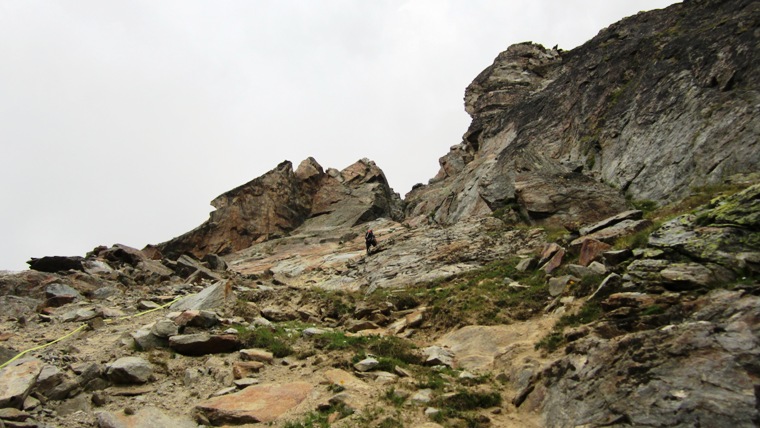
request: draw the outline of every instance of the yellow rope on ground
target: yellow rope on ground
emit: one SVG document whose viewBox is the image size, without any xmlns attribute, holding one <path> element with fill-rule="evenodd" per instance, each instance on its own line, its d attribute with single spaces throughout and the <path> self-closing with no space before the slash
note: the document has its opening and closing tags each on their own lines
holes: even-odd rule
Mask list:
<svg viewBox="0 0 760 428">
<path fill-rule="evenodd" d="M 58 342 L 80 331 L 88 326 L 87 324 L 83 324 L 69 333 L 54 340 L 48 343 L 25 350 L 21 352 L 9 360 L 2 364 L 0 364 L 0 369 L 2 369 L 25 354 L 45 348 Z M 138 317 L 165 308 L 186 297 L 192 296 L 193 294 L 179 297 L 161 306 L 132 315 L 122 317 L 114 319 L 105 320 L 106 323 L 110 323 L 123 320 Z"/>
<path fill-rule="evenodd" d="M 76 333 L 86 327 L 87 327 L 87 324 L 81 324 L 78 328 L 71 332 L 65 335 L 46 344 L 41 345 L 36 347 L 25 350 L 18 354 L 17 355 L 1 365 L 0 366 L 0 370 L 9 364 L 27 353 L 34 351 L 39 350 L 51 345 L 64 339 Z"/>
</svg>

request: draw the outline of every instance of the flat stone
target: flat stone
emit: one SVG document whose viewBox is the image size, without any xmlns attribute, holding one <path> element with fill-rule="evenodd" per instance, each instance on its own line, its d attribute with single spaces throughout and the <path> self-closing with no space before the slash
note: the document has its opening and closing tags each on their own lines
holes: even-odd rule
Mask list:
<svg viewBox="0 0 760 428">
<path fill-rule="evenodd" d="M 204 416 L 213 425 L 229 424 L 264 423 L 275 421 L 281 415 L 301 403 L 309 394 L 313 388 L 310 384 L 303 382 L 295 382 L 286 384 L 272 384 L 256 385 L 248 387 L 239 392 L 219 397 L 215 397 L 200 403 L 196 406 L 196 410 Z"/>
<path fill-rule="evenodd" d="M 310 327 L 308 328 L 307 328 L 302 331 L 302 335 L 305 337 L 312 337 L 321 335 L 326 333 L 328 331 L 326 330 L 314 327 Z"/>
<path fill-rule="evenodd" d="M 169 415 L 154 407 L 141 407 L 134 415 L 128 415 L 123 412 L 100 412 L 96 413 L 98 428 L 164 428 L 168 427 L 179 428 L 197 428 L 198 425 L 192 420 L 186 416 L 182 415 Z"/>
<path fill-rule="evenodd" d="M 118 384 L 145 383 L 149 381 L 153 373 L 152 365 L 147 361 L 139 357 L 123 357 L 107 365 L 106 372 L 106 376 L 113 382 Z"/>
<path fill-rule="evenodd" d="M 582 236 L 588 235 L 597 231 L 608 228 L 625 220 L 640 220 L 643 216 L 643 212 L 639 210 L 629 210 L 610 217 L 588 226 L 579 228 L 579 231 Z"/>
<path fill-rule="evenodd" d="M 604 242 L 604 243 L 613 244 L 618 238 L 638 232 L 652 226 L 652 222 L 646 219 L 641 220 L 624 220 L 611 226 L 573 240 L 570 244 L 570 248 L 580 248 L 586 240 L 593 239 Z"/>
<path fill-rule="evenodd" d="M 246 378 L 236 379 L 232 382 L 239 388 L 246 388 L 246 387 L 259 384 L 260 382 L 258 379 L 249 377 L 244 377 Z"/>
<path fill-rule="evenodd" d="M 196 333 L 198 334 L 178 335 L 169 338 L 169 347 L 177 352 L 181 354 L 194 356 L 218 353 L 227 353 L 232 352 L 238 349 L 240 345 L 237 335 L 231 335 L 227 334 L 219 335 L 213 335 L 206 333 Z"/>
<path fill-rule="evenodd" d="M 161 307 L 161 305 L 149 300 L 142 300 L 138 302 L 137 306 L 138 310 L 148 310 L 157 309 Z"/>
<path fill-rule="evenodd" d="M 14 408 L 0 408 L 0 420 L 9 421 L 24 421 L 32 417 L 30 414 L 24 411 Z"/>
<path fill-rule="evenodd" d="M 257 361 L 270 364 L 273 362 L 274 357 L 272 353 L 263 349 L 244 349 L 239 351 L 242 360 L 247 361 Z"/>
<path fill-rule="evenodd" d="M 630 307 L 639 309 L 649 307 L 655 304 L 656 298 L 649 294 L 637 292 L 623 292 L 611 294 L 608 298 L 601 302 L 602 306 L 605 310 L 610 311 L 623 307 Z"/>
<path fill-rule="evenodd" d="M 660 274 L 664 279 L 671 282 L 700 287 L 707 287 L 716 283 L 716 278 L 712 271 L 703 265 L 696 263 L 673 263 L 661 271 Z"/>
<path fill-rule="evenodd" d="M 245 362 L 233 362 L 233 377 L 236 379 L 240 379 L 250 377 L 250 375 L 254 373 L 258 373 L 265 365 L 263 363 L 256 361 L 249 361 Z"/>
<path fill-rule="evenodd" d="M 363 372 L 370 371 L 379 364 L 378 360 L 374 358 L 368 357 L 354 364 L 354 368 L 358 371 Z"/>
<path fill-rule="evenodd" d="M 11 407 L 20 409 L 23 405 L 25 399 L 29 394 L 34 386 L 44 364 L 42 361 L 35 359 L 21 359 L 0 370 L 0 408 L 7 407 Z"/>
<path fill-rule="evenodd" d="M 348 331 L 353 332 L 358 332 L 364 330 L 375 330 L 380 328 L 376 323 L 366 320 L 353 320 L 348 323 L 347 327 L 346 327 Z"/>
<path fill-rule="evenodd" d="M 339 386 L 346 389 L 362 391 L 368 391 L 372 389 L 368 384 L 350 373 L 340 369 L 331 369 L 324 372 L 323 375 L 327 382 L 331 385 Z"/>
</svg>

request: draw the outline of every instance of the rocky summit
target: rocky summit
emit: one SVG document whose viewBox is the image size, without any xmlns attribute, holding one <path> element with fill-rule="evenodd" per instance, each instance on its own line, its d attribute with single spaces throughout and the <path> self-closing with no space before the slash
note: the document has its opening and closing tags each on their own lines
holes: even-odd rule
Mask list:
<svg viewBox="0 0 760 428">
<path fill-rule="evenodd" d="M 324 168 L 312 157 L 295 166 L 287 160 L 262 176 L 215 198 L 210 218 L 199 227 L 169 241 L 136 249 L 124 245 L 98 246 L 85 255 L 32 257 L 27 272 L 0 272 L 0 427 L 199 427 L 203 426 L 350 427 L 752 427 L 760 425 L 760 184 L 758 139 L 760 3 L 741 0 L 694 0 L 626 18 L 570 52 L 524 42 L 508 48 L 466 88 L 464 102 L 472 121 L 462 140 L 440 159 L 441 170 L 425 185 L 417 185 L 403 200 L 391 189 L 381 168 L 365 158 L 342 170 Z M 364 233 L 372 228 L 378 245 L 367 249 Z"/>
</svg>

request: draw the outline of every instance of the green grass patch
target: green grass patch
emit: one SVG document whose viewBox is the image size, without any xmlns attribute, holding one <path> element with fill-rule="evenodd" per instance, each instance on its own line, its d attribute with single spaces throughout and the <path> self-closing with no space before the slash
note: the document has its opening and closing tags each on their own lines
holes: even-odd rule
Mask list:
<svg viewBox="0 0 760 428">
<path fill-rule="evenodd" d="M 401 407 L 406 401 L 407 397 L 403 394 L 397 394 L 395 389 L 396 388 L 392 387 L 385 391 L 383 398 L 392 404 L 396 407 Z"/>
<path fill-rule="evenodd" d="M 381 364 L 376 370 L 392 371 L 397 366 L 405 367 L 411 364 L 418 365 L 422 363 L 422 358 L 416 351 L 416 346 L 410 341 L 394 336 L 349 336 L 342 332 L 337 331 L 325 333 L 314 338 L 314 347 L 324 350 L 353 350 L 357 352 L 352 361 L 355 363 L 365 358 L 369 354 L 374 355 Z"/>
<path fill-rule="evenodd" d="M 294 350 L 291 344 L 295 341 L 292 334 L 287 332 L 284 328 L 279 327 L 274 330 L 262 327 L 253 329 L 249 329 L 243 326 L 237 326 L 238 336 L 242 345 L 247 348 L 261 348 L 266 349 L 271 352 L 275 357 L 280 358 L 288 356 L 294 353 Z"/>
<path fill-rule="evenodd" d="M 562 333 L 557 331 L 552 331 L 541 339 L 540 341 L 535 344 L 535 349 L 543 349 L 550 353 L 555 351 L 561 346 L 565 344 L 565 339 Z"/>
</svg>

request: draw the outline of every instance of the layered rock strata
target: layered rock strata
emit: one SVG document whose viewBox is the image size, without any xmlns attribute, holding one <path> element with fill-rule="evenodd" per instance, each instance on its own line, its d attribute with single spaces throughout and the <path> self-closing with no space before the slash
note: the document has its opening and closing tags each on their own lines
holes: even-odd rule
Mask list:
<svg viewBox="0 0 760 428">
<path fill-rule="evenodd" d="M 176 258 L 185 252 L 201 258 L 211 253 L 223 255 L 249 247 L 254 243 L 285 235 L 306 222 L 310 229 L 348 227 L 381 217 L 401 218 L 402 212 L 400 197 L 391 190 L 382 171 L 371 160 L 363 159 L 340 171 L 333 169 L 324 170 L 313 158 L 307 158 L 294 170 L 290 161 L 284 162 L 262 176 L 217 197 L 210 204 L 216 208 L 205 223 L 190 232 L 156 246 L 168 258 Z"/>
<path fill-rule="evenodd" d="M 530 43 L 511 46 L 475 79 L 465 92 L 465 109 L 474 118 L 461 143 L 440 159 L 441 171 L 425 186 L 419 186 L 407 195 L 407 216 L 427 217 L 439 223 L 450 224 L 468 216 L 496 213 L 509 219 L 561 224 L 570 222 L 589 223 L 625 209 L 624 197 L 666 204 L 686 195 L 693 187 L 719 183 L 734 174 L 756 171 L 759 162 L 757 109 L 759 79 L 754 67 L 760 59 L 758 45 L 760 9 L 756 1 L 688 1 L 663 10 L 637 14 L 602 30 L 595 38 L 568 53 Z"/>
</svg>

